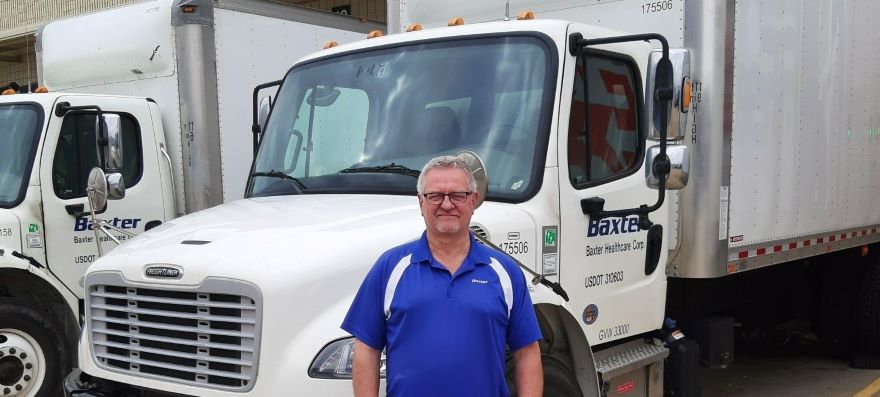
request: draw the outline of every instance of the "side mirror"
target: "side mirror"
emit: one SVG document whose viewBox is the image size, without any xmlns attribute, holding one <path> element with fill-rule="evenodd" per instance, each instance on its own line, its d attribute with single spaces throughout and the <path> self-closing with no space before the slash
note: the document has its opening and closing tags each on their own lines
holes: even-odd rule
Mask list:
<svg viewBox="0 0 880 397">
<path fill-rule="evenodd" d="M 103 170 L 99 167 L 94 167 L 89 174 L 87 182 L 87 193 L 90 205 L 93 211 L 99 211 L 106 206 L 108 198 L 108 189 L 106 176 Z"/>
<path fill-rule="evenodd" d="M 107 198 L 110 200 L 117 200 L 125 198 L 125 186 L 124 179 L 122 174 L 118 172 L 107 174 L 106 178 L 107 182 Z"/>
<path fill-rule="evenodd" d="M 666 148 L 670 169 L 666 182 L 666 189 L 673 190 L 679 190 L 684 188 L 687 184 L 689 177 L 689 155 L 688 148 L 683 145 L 670 145 Z M 655 165 L 659 160 L 660 149 L 659 144 L 648 148 L 646 159 L 646 183 L 651 189 L 659 189 L 659 179 L 654 171 Z"/>
<path fill-rule="evenodd" d="M 666 109 L 657 109 L 658 103 L 654 98 L 646 98 L 647 114 L 652 115 L 649 138 L 656 140 L 660 139 L 659 111 L 666 111 L 668 115 L 667 120 L 667 140 L 673 141 L 683 139 L 687 131 L 688 117 L 691 98 L 690 65 L 689 51 L 685 49 L 670 49 L 669 53 L 670 63 L 665 66 L 661 65 L 662 51 L 656 50 L 651 53 L 649 61 L 646 93 L 653 93 L 658 85 L 665 80 L 670 83 L 672 90 L 672 99 L 667 104 Z"/>
<path fill-rule="evenodd" d="M 258 122 L 261 131 L 265 131 L 266 123 L 270 112 L 272 108 L 272 100 L 271 96 L 266 96 L 261 99 L 259 103 L 258 114 Z"/>
<path fill-rule="evenodd" d="M 119 228 L 106 221 L 98 218 L 96 212 L 106 207 L 108 199 L 113 200 L 125 198 L 125 189 L 122 174 L 117 172 L 106 174 L 102 168 L 98 167 L 94 167 L 89 174 L 87 182 L 87 195 L 89 200 L 91 221 L 94 226 L 95 239 L 99 256 L 103 256 L 102 239 L 100 234 L 104 234 L 107 239 L 114 242 L 118 245 L 120 242 L 119 238 L 110 233 L 108 230 L 113 230 L 133 238 L 134 234 Z"/>
<path fill-rule="evenodd" d="M 106 170 L 110 172 L 117 172 L 122 170 L 123 166 L 123 161 L 121 129 L 121 117 L 117 114 L 108 114 L 106 113 L 101 115 L 100 120 L 102 124 L 100 131 L 103 131 L 103 135 L 99 139 L 99 154 L 103 154 Z M 100 152 L 103 146 L 103 153 Z"/>
<path fill-rule="evenodd" d="M 476 207 L 479 207 L 485 199 L 488 188 L 488 177 L 485 165 L 481 158 L 475 153 L 471 151 L 462 151 L 455 156 L 464 161 L 467 165 L 469 171 L 476 181 L 478 195 L 478 199 L 476 203 Z"/>
</svg>

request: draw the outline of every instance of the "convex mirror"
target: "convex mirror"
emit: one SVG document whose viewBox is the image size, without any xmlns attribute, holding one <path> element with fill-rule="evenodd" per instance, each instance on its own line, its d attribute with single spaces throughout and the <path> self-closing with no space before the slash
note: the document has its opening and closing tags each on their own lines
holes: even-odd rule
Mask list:
<svg viewBox="0 0 880 397">
<path fill-rule="evenodd" d="M 467 164 L 469 171 L 476 181 L 477 186 L 478 198 L 476 203 L 476 207 L 479 207 L 485 199 L 488 188 L 488 176 L 485 165 L 481 158 L 475 153 L 471 151 L 462 151 L 455 156 Z"/>
<path fill-rule="evenodd" d="M 666 178 L 666 189 L 671 190 L 678 190 L 682 189 L 687 185 L 689 176 L 689 155 L 688 148 L 683 145 L 667 145 L 666 152 L 670 162 L 670 172 Z M 648 148 L 646 159 L 646 183 L 651 189 L 659 189 L 659 178 L 654 172 L 654 164 L 660 153 L 660 146 L 656 145 Z"/>
</svg>

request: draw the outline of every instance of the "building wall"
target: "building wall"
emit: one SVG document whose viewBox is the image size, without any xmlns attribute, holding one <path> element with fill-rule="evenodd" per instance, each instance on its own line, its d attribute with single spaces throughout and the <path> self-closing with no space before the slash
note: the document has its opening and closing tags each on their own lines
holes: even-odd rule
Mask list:
<svg viewBox="0 0 880 397">
<path fill-rule="evenodd" d="M 22 53 L 22 61 L 17 63 L 9 62 L 0 62 L 0 88 L 7 86 L 9 82 L 15 82 L 21 86 L 26 86 L 30 82 L 37 82 L 36 58 L 32 47 L 26 59 Z"/>
</svg>

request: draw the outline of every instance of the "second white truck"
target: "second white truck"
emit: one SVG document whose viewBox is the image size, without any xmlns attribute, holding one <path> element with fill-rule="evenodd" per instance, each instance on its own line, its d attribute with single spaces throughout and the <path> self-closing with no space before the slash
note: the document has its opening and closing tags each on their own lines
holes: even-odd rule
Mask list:
<svg viewBox="0 0 880 397">
<path fill-rule="evenodd" d="M 264 1 L 160 1 L 147 2 L 51 23 L 40 31 L 38 43 L 41 82 L 51 93 L 0 96 L 0 358 L 0 396 L 59 395 L 62 377 L 75 365 L 75 344 L 78 338 L 84 298 L 83 275 L 98 254 L 93 225 L 87 217 L 86 178 L 92 166 L 106 167 L 97 121 L 102 116 L 114 116 L 121 133 L 124 154 L 121 173 L 128 188 L 124 206 L 111 205 L 100 215 L 121 229 L 137 234 L 179 216 L 242 197 L 253 156 L 251 101 L 254 85 L 277 79 L 297 58 L 322 48 L 328 40 L 355 41 L 381 25 L 332 14 Z M 115 244 L 104 242 L 107 251 Z"/>
</svg>

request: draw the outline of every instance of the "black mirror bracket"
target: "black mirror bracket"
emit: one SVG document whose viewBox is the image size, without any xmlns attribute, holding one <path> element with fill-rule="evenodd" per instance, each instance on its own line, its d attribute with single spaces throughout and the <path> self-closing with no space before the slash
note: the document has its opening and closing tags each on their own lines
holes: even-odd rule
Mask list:
<svg viewBox="0 0 880 397">
<path fill-rule="evenodd" d="M 652 166 L 654 172 L 659 179 L 658 194 L 657 202 L 650 206 L 644 204 L 636 208 L 606 211 L 604 209 L 604 199 L 596 197 L 581 200 L 581 204 L 584 214 L 589 215 L 591 219 L 600 219 L 610 217 L 624 217 L 637 214 L 639 218 L 639 227 L 643 230 L 649 230 L 653 224 L 648 217 L 649 213 L 655 211 L 661 207 L 665 199 L 666 178 L 671 170 L 671 163 L 666 153 L 667 138 L 668 111 L 661 111 L 657 121 L 660 126 L 660 152 Z M 569 37 L 569 52 L 573 57 L 582 53 L 584 48 L 590 46 L 627 42 L 656 40 L 660 42 L 662 47 L 662 57 L 658 65 L 656 90 L 652 93 L 653 99 L 660 102 L 667 103 L 673 98 L 673 89 L 671 85 L 672 64 L 669 55 L 669 46 L 665 37 L 657 33 L 652 33 L 590 39 L 584 39 L 581 33 L 572 33 Z"/>
<path fill-rule="evenodd" d="M 652 165 L 654 174 L 664 178 L 671 172 L 671 161 L 666 153 L 662 153 L 656 157 Z"/>
<path fill-rule="evenodd" d="M 55 105 L 54 114 L 58 117 L 63 117 L 67 113 L 71 111 L 80 110 L 93 110 L 97 111 L 99 116 L 101 115 L 102 111 L 100 107 L 96 105 L 75 106 L 71 106 L 69 102 L 60 102 Z"/>
</svg>

